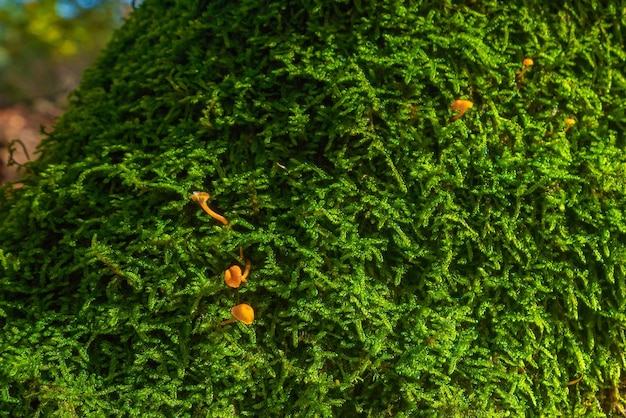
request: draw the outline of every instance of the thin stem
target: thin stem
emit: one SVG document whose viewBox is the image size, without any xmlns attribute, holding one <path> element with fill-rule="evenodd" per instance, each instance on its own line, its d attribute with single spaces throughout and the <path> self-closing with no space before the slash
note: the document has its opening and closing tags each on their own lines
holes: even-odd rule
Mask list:
<svg viewBox="0 0 626 418">
<path fill-rule="evenodd" d="M 230 318 L 230 319 L 220 322 L 219 325 L 222 326 L 235 322 L 237 319 L 234 317 Z"/>
</svg>

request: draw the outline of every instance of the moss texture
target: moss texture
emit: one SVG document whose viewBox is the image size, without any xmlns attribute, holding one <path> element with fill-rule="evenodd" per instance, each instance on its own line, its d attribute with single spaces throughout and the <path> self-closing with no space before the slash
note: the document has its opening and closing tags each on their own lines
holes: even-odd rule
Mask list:
<svg viewBox="0 0 626 418">
<path fill-rule="evenodd" d="M 543 6 L 541 1 L 243 0 L 146 0 L 117 34 L 71 97 L 71 106 L 44 142 L 40 159 L 30 165 L 22 188 L 5 187 L 0 194 L 0 411 L 13 416 L 504 416 L 604 416 L 622 412 L 626 361 L 626 203 L 624 3 L 605 1 L 566 1 L 564 5 Z M 221 272 L 240 260 L 239 249 L 253 262 L 248 283 L 236 290 L 224 285 Z M 218 326 L 238 303 L 248 303 L 257 311 L 255 323 Z M 210 206 L 230 219 L 227 227 L 210 218 L 189 196 L 194 190 L 211 193 Z M 450 106 L 455 99 L 470 99 L 475 105 L 455 121 Z M 535 61 L 520 78 L 526 56 Z M 568 117 L 577 122 L 566 131 Z"/>
</svg>

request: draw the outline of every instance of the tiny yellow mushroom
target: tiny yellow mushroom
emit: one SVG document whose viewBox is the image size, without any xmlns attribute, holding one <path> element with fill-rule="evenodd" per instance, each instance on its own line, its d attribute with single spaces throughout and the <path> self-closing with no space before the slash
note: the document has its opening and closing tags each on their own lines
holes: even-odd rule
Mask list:
<svg viewBox="0 0 626 418">
<path fill-rule="evenodd" d="M 228 220 L 224 217 L 211 210 L 207 204 L 207 202 L 210 198 L 209 194 L 205 192 L 199 192 L 195 191 L 189 198 L 197 202 L 198 202 L 202 209 L 213 218 L 218 221 L 225 225 L 228 225 Z"/>
<path fill-rule="evenodd" d="M 237 321 L 237 320 L 246 324 L 251 324 L 254 320 L 254 309 L 249 305 L 244 303 L 234 306 L 231 310 L 233 317 L 227 320 L 220 322 L 219 325 L 223 326 L 231 323 Z"/>
<path fill-rule="evenodd" d="M 450 122 L 462 117 L 467 110 L 468 109 L 473 107 L 473 102 L 463 99 L 459 99 L 457 100 L 456 100 L 452 103 L 451 108 L 454 111 L 458 111 L 459 113 L 449 119 Z"/>
<path fill-rule="evenodd" d="M 525 58 L 523 61 L 523 65 L 524 67 L 522 71 L 518 74 L 516 78 L 518 82 L 519 82 L 523 81 L 523 77 L 524 75 L 530 67 L 534 65 L 534 61 L 530 58 Z"/>
<path fill-rule="evenodd" d="M 567 125 L 564 130 L 564 132 L 566 132 L 576 123 L 575 119 L 571 118 L 567 118 L 565 122 L 566 126 Z"/>
</svg>

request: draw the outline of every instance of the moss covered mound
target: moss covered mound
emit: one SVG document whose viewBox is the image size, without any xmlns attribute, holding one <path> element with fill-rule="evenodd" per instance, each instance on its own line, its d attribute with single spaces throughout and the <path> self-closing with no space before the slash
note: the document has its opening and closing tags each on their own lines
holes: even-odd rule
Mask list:
<svg viewBox="0 0 626 418">
<path fill-rule="evenodd" d="M 71 98 L 71 107 L 44 142 L 40 160 L 31 164 L 22 188 L 4 187 L 0 200 L 0 409 L 15 416 L 370 416 L 511 416 L 530 415 L 602 416 L 621 411 L 626 349 L 626 199 L 624 10 L 600 1 L 571 1 L 552 9 L 538 1 L 330 1 L 324 0 L 146 1 L 120 30 Z M 233 264 L 245 265 L 239 251 L 252 263 L 248 282 L 237 289 L 224 285 L 223 272 Z M 220 325 L 240 302 L 255 308 L 255 322 Z M 210 218 L 190 196 L 196 190 L 210 193 L 209 207 L 229 219 L 228 226 Z M 469 99 L 474 106 L 453 121 L 452 101 Z"/>
</svg>

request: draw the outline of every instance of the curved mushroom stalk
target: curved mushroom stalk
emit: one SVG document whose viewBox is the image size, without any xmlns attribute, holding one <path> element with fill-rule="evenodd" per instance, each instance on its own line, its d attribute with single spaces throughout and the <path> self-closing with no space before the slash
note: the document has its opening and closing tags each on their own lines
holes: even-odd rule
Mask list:
<svg viewBox="0 0 626 418">
<path fill-rule="evenodd" d="M 195 191 L 189 198 L 199 203 L 202 209 L 214 219 L 220 222 L 225 225 L 227 225 L 229 220 L 210 209 L 207 203 L 210 198 L 209 194 L 205 192 L 199 192 Z"/>
</svg>

